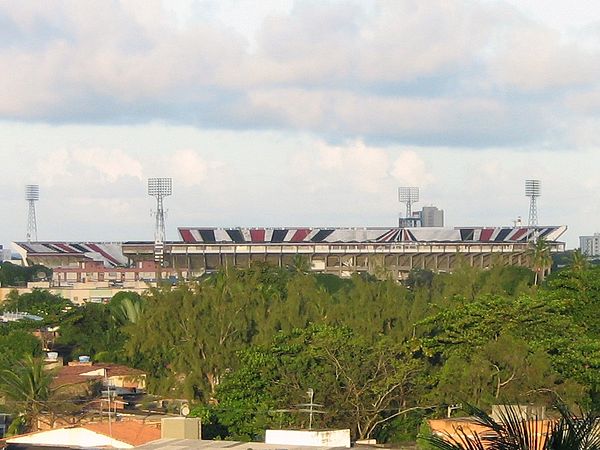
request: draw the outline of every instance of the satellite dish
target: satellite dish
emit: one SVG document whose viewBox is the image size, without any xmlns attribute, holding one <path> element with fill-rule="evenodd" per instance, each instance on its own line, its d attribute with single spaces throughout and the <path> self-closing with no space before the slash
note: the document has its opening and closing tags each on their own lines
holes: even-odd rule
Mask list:
<svg viewBox="0 0 600 450">
<path fill-rule="evenodd" d="M 188 404 L 183 404 L 180 409 L 180 415 L 186 417 L 190 414 L 190 408 Z"/>
</svg>

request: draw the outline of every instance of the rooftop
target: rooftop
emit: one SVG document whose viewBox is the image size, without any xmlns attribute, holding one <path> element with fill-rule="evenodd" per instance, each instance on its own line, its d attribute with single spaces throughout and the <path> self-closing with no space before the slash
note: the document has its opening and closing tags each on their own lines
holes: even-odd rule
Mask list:
<svg viewBox="0 0 600 450">
<path fill-rule="evenodd" d="M 98 380 L 105 377 L 105 371 L 107 371 L 108 377 L 119 376 L 127 376 L 136 377 L 144 375 L 143 371 L 122 365 L 107 363 L 93 363 L 95 364 L 82 365 L 84 364 L 62 366 L 57 372 L 53 383 L 54 387 L 73 384 L 85 383 L 91 380 Z"/>
<path fill-rule="evenodd" d="M 39 448 L 48 446 L 64 448 L 90 448 L 95 447 L 132 448 L 159 439 L 161 432 L 157 426 L 135 422 L 113 422 L 110 426 L 106 423 L 92 423 L 77 427 L 68 427 L 36 432 L 13 437 L 6 440 L 9 449 L 13 447 L 20 448 Z"/>
<path fill-rule="evenodd" d="M 162 439 L 140 446 L 139 449 L 148 450 L 217 450 L 224 449 L 247 450 L 321 450 L 341 449 L 344 447 L 322 447 L 273 444 L 268 444 L 261 442 L 246 442 L 230 441 L 208 440 L 182 439 Z"/>
</svg>

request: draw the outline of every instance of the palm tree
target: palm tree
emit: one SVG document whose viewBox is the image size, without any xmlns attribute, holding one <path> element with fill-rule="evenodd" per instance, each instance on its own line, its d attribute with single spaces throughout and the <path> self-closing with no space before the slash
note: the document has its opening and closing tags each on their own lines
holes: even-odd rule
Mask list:
<svg viewBox="0 0 600 450">
<path fill-rule="evenodd" d="M 112 309 L 112 316 L 116 323 L 121 326 L 129 324 L 135 324 L 140 320 L 145 308 L 145 303 L 142 299 L 138 300 L 130 297 L 125 297 L 118 305 Z"/>
<path fill-rule="evenodd" d="M 499 420 L 495 420 L 484 412 L 474 407 L 470 407 L 475 427 L 459 426 L 454 429 L 454 433 L 448 433 L 423 437 L 432 447 L 441 450 L 600 450 L 600 429 L 598 425 L 598 417 L 588 413 L 576 419 L 566 406 L 561 404 L 557 406 L 561 416 L 555 420 L 540 420 L 524 418 L 519 408 L 512 406 L 506 406 L 500 409 Z M 474 432 L 475 428 L 481 431 Z"/>
<path fill-rule="evenodd" d="M 53 378 L 52 373 L 44 369 L 43 360 L 29 355 L 24 360 L 17 364 L 14 369 L 7 369 L 0 371 L 0 392 L 6 399 L 7 405 L 12 406 L 14 410 L 23 416 L 29 428 L 33 430 L 37 430 L 37 424 L 39 416 L 46 411 L 47 402 L 55 391 L 51 386 Z"/>
<path fill-rule="evenodd" d="M 291 264 L 287 267 L 293 272 L 305 274 L 309 273 L 311 269 L 311 263 L 310 259 L 303 255 L 294 255 Z"/>
<path fill-rule="evenodd" d="M 548 242 L 544 238 L 540 238 L 532 243 L 530 251 L 531 257 L 532 269 L 534 270 L 535 274 L 534 284 L 536 285 L 543 281 L 547 270 L 551 267 L 552 259 Z"/>
<path fill-rule="evenodd" d="M 576 249 L 572 254 L 570 259 L 570 263 L 569 265 L 571 270 L 575 273 L 581 273 L 589 268 L 589 263 L 586 257 L 582 252 L 581 249 Z"/>
</svg>

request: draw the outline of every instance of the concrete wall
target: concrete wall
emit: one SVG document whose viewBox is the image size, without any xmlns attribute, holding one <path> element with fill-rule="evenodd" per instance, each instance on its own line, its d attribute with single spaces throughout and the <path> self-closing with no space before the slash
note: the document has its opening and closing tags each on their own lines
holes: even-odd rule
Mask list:
<svg viewBox="0 0 600 450">
<path fill-rule="evenodd" d="M 181 417 L 175 418 L 163 418 L 161 422 L 161 439 L 201 439 L 201 423 L 199 418 L 193 418 Z"/>
<path fill-rule="evenodd" d="M 133 286 L 113 287 L 97 287 L 91 286 L 83 287 L 86 285 L 81 283 L 79 287 L 62 287 L 58 288 L 50 287 L 51 288 L 43 287 L 55 295 L 59 295 L 69 300 L 74 304 L 81 305 L 87 302 L 104 302 L 109 300 L 117 293 L 123 291 L 132 291 L 141 294 L 146 291 L 149 285 L 144 283 L 143 288 Z M 20 294 L 31 293 L 34 288 L 20 288 L 0 287 L 0 303 L 4 301 L 6 297 L 11 291 L 15 290 Z"/>
<path fill-rule="evenodd" d="M 279 445 L 287 445 L 291 446 L 296 445 L 322 447 L 343 447 L 350 448 L 350 429 L 344 429 L 342 430 L 266 430 L 265 439 L 265 443 Z"/>
</svg>

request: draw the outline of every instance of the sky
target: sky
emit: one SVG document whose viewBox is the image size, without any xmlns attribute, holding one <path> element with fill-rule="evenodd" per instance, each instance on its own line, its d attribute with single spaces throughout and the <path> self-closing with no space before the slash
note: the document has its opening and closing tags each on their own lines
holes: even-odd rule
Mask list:
<svg viewBox="0 0 600 450">
<path fill-rule="evenodd" d="M 578 236 L 600 232 L 600 3 L 595 1 L 507 0 L 378 0 L 242 0 L 0 1 L 0 244 L 25 239 L 27 216 L 24 185 L 40 184 L 37 218 L 39 240 L 96 241 L 153 240 L 153 199 L 146 195 L 147 177 L 173 177 L 173 195 L 166 199 L 168 239 L 177 239 L 177 226 L 395 226 L 402 207 L 397 200 L 397 186 L 420 186 L 420 206 L 434 205 L 445 210 L 446 226 L 507 226 L 520 216 L 527 221 L 528 201 L 524 194 L 525 179 L 541 179 L 543 193 L 537 204 L 540 225 L 569 225 L 564 238 L 570 249 L 578 246 Z"/>
</svg>

